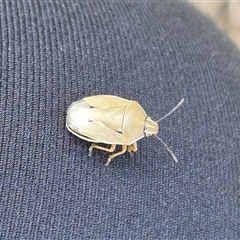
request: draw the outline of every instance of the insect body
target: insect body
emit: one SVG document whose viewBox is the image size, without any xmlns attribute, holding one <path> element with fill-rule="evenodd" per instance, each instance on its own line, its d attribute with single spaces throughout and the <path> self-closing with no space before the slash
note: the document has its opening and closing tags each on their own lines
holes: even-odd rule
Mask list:
<svg viewBox="0 0 240 240">
<path fill-rule="evenodd" d="M 108 166 L 112 159 L 124 153 L 128 150 L 128 152 L 137 152 L 137 141 L 145 136 L 157 135 L 159 129 L 157 121 L 153 121 L 136 101 L 127 100 L 116 96 L 106 95 L 96 95 L 98 96 L 87 97 L 74 102 L 68 107 L 66 121 L 66 126 L 69 131 L 80 138 L 93 143 L 88 150 L 90 157 L 94 148 L 109 152 L 114 152 L 116 145 L 122 145 L 122 151 L 110 155 L 105 165 Z M 158 137 L 157 137 L 171 154 L 176 162 L 177 161 L 176 157 L 167 145 Z M 159 121 L 169 115 L 181 105 L 184 100 L 183 98 L 177 106 Z M 98 145 L 96 143 L 112 144 L 110 148 L 106 148 Z"/>
</svg>

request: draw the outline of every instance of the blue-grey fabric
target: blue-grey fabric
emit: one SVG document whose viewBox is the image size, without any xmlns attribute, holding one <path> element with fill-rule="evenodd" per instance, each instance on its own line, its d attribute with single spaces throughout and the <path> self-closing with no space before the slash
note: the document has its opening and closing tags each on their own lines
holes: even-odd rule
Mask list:
<svg viewBox="0 0 240 240">
<path fill-rule="evenodd" d="M 0 5 L 0 123 L 0 239 L 240 239 L 240 53 L 228 38 L 216 28 L 212 22 L 186 3 L 151 1 L 118 1 L 42 0 L 1 0 Z M 95 149 L 91 158 L 87 156 L 90 143 L 76 137 L 65 128 L 66 108 L 75 100 L 98 94 L 110 94 L 138 101 L 152 119 L 157 120 L 174 107 L 181 98 L 185 97 L 185 103 L 172 115 L 161 122 L 159 136 L 168 143 L 180 162 L 176 164 L 163 146 L 155 137 L 141 139 L 138 143 L 139 150 L 131 157 L 127 153 L 113 160 L 109 167 L 104 166 L 109 154 Z"/>
</svg>

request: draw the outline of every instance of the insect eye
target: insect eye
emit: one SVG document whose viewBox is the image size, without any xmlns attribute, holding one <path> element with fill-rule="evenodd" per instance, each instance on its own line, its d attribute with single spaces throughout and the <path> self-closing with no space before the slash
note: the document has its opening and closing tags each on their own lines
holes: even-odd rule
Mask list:
<svg viewBox="0 0 240 240">
<path fill-rule="evenodd" d="M 144 131 L 145 138 L 146 137 L 148 137 L 152 135 L 148 133 L 150 132 Z"/>
</svg>

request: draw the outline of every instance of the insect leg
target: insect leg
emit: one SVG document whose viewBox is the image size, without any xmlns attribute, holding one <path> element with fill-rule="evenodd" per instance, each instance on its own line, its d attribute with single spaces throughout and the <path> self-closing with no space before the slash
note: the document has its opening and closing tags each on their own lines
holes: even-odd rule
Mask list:
<svg viewBox="0 0 240 240">
<path fill-rule="evenodd" d="M 130 154 L 130 156 L 133 156 L 132 151 L 135 152 L 136 152 L 138 148 L 137 147 L 137 142 L 133 143 L 133 144 L 128 146 L 128 151 Z"/>
<path fill-rule="evenodd" d="M 106 148 L 93 143 L 93 145 L 92 143 L 89 149 L 89 153 L 88 156 L 92 156 L 92 152 L 94 148 L 104 151 L 109 152 L 113 152 L 115 150 L 116 146 L 116 144 L 112 144 L 110 148 Z"/>
<path fill-rule="evenodd" d="M 125 153 L 127 149 L 127 145 L 122 145 L 122 151 L 116 153 L 109 156 L 109 159 L 108 157 L 106 164 L 105 162 L 105 166 L 109 166 L 109 162 L 110 163 L 112 159 Z"/>
</svg>

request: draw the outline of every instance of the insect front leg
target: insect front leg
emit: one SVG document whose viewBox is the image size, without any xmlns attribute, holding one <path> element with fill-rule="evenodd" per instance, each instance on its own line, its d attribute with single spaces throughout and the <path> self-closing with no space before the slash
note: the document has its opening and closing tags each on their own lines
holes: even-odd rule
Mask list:
<svg viewBox="0 0 240 240">
<path fill-rule="evenodd" d="M 106 161 L 105 166 L 109 166 L 109 162 L 110 163 L 112 159 L 125 153 L 127 149 L 127 145 L 122 145 L 122 151 L 119 152 L 111 155 L 109 157 L 107 160 L 107 163 Z"/>
<path fill-rule="evenodd" d="M 92 152 L 94 148 L 97 149 L 108 152 L 113 152 L 115 150 L 116 146 L 116 144 L 112 144 L 110 148 L 106 148 L 93 143 L 93 145 L 92 143 L 89 149 L 89 153 L 88 156 L 92 156 Z"/>
<path fill-rule="evenodd" d="M 133 143 L 133 144 L 128 146 L 128 151 L 131 157 L 132 155 L 133 157 L 133 153 L 131 152 L 136 152 L 138 148 L 137 147 L 137 142 Z"/>
</svg>

